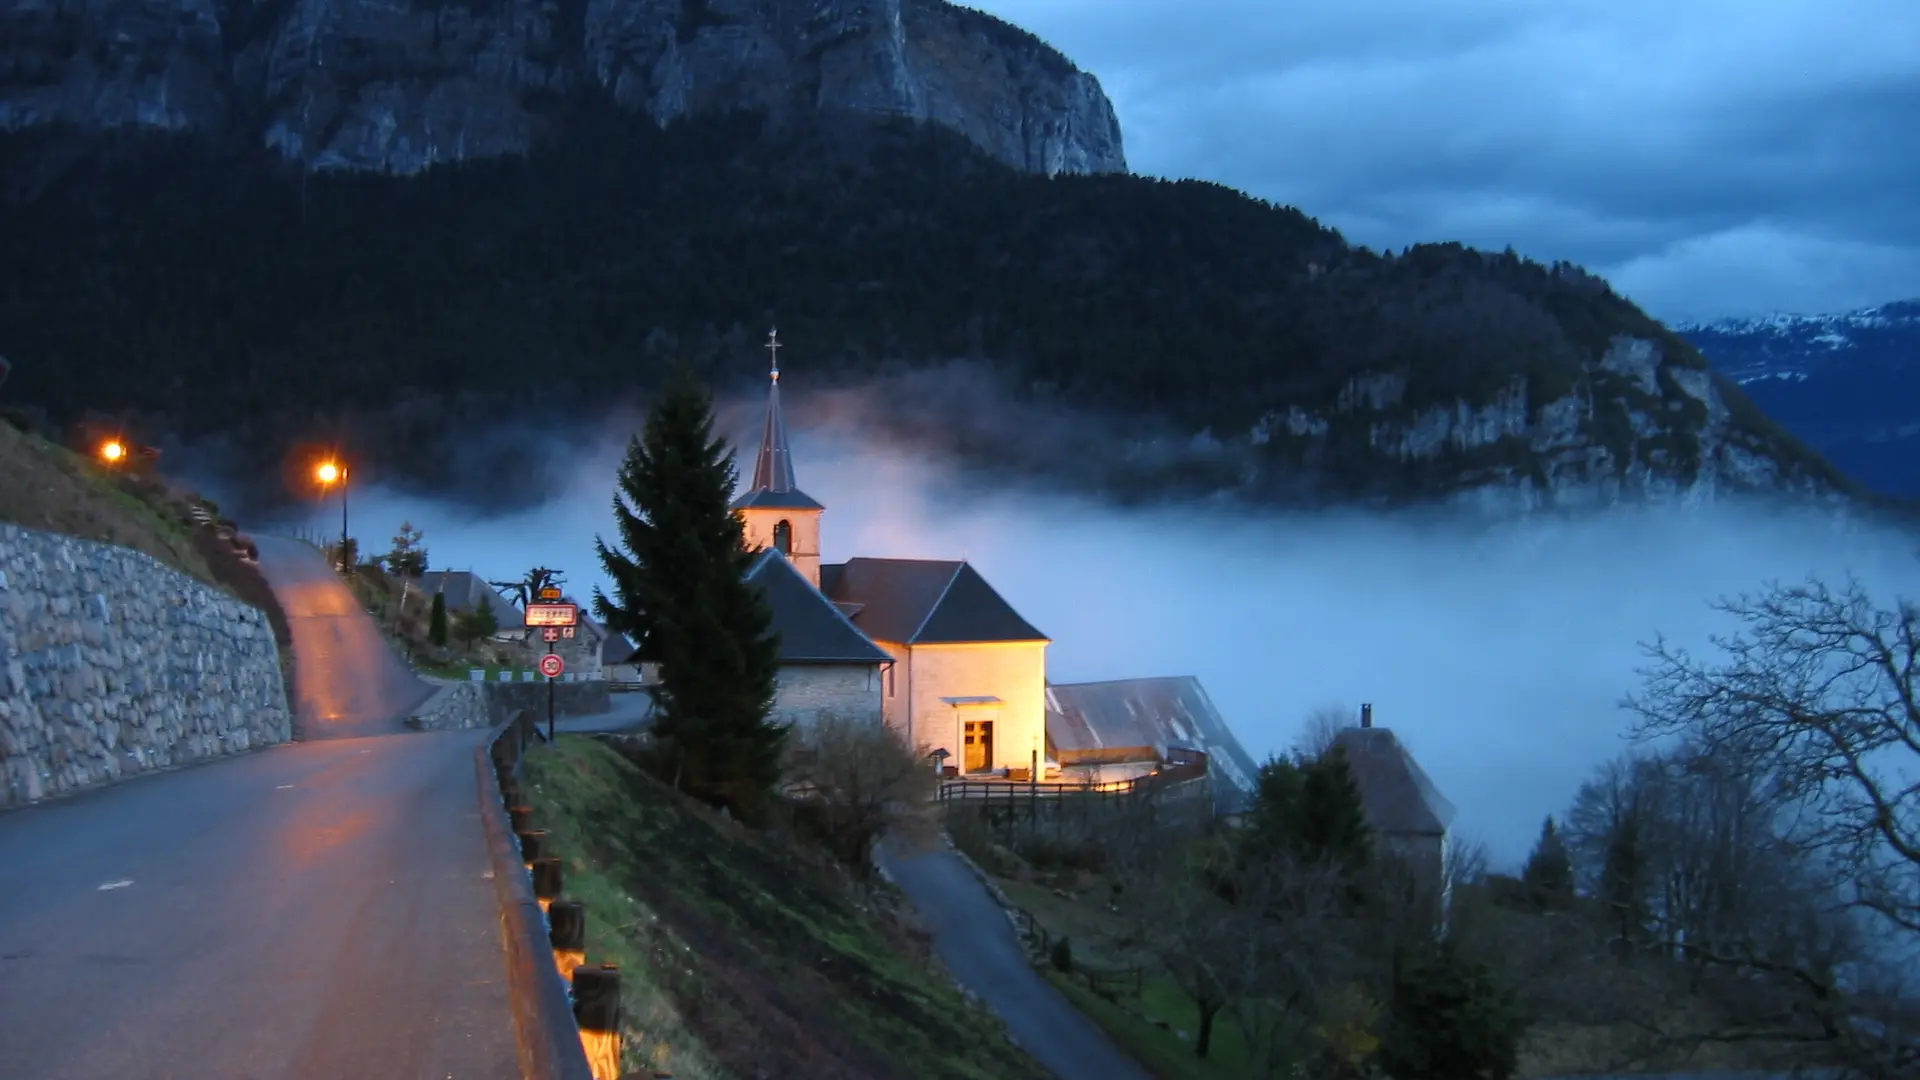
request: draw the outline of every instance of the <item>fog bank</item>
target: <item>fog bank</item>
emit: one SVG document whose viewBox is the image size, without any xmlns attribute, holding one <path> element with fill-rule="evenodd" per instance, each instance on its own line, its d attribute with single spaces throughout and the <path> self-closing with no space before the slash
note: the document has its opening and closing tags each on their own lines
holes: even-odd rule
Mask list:
<svg viewBox="0 0 1920 1080">
<path fill-rule="evenodd" d="M 1052 637 L 1048 673 L 1057 682 L 1191 673 L 1199 677 L 1250 753 L 1259 758 L 1289 746 L 1307 713 L 1322 705 L 1373 702 L 1377 723 L 1399 733 L 1460 812 L 1456 829 L 1487 841 L 1497 863 L 1523 858 L 1544 814 L 1560 811 L 1595 764 L 1623 749 L 1627 720 L 1617 703 L 1636 684 L 1639 644 L 1660 632 L 1690 647 L 1727 628 L 1706 601 L 1780 580 L 1857 576 L 1883 598 L 1920 595 L 1915 538 L 1757 506 L 1617 510 L 1576 521 L 1547 520 L 1488 527 L 1342 513 L 1262 514 L 1242 508 L 1115 510 L 1081 498 L 1029 490 L 980 491 L 932 459 L 830 433 L 795 433 L 794 456 L 801 487 L 826 505 L 822 548 L 828 562 L 857 555 L 969 559 L 1032 622 Z M 627 427 L 590 452 L 570 451 L 555 464 L 548 493 L 530 492 L 520 513 L 482 518 L 456 506 L 366 489 L 352 493 L 351 526 L 366 554 L 384 552 L 403 519 L 423 529 L 432 567 L 513 579 L 535 564 L 557 567 L 580 599 L 606 581 L 593 555 L 594 536 L 615 537 L 610 501 Z M 337 534 L 339 503 L 329 502 L 302 519 L 270 524 Z M 758 430 L 739 410 L 727 410 L 728 426 L 750 450 Z"/>
</svg>

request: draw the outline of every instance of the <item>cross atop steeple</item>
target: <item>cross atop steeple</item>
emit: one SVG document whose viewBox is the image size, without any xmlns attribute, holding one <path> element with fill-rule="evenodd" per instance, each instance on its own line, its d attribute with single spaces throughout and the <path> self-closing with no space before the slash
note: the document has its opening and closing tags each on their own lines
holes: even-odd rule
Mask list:
<svg viewBox="0 0 1920 1080">
<path fill-rule="evenodd" d="M 795 491 L 795 483 L 786 430 L 780 404 L 778 355 L 779 345 L 776 329 L 770 331 L 766 344 L 770 357 L 770 383 L 768 404 L 761 445 L 756 459 L 751 491 L 784 494 Z"/>
</svg>

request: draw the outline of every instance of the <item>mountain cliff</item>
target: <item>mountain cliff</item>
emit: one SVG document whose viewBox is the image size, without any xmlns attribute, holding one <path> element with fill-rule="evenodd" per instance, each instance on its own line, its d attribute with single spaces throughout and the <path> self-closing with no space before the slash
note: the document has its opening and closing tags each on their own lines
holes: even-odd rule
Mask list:
<svg viewBox="0 0 1920 1080">
<path fill-rule="evenodd" d="M 744 114 L 657 128 L 611 106 L 576 103 L 559 136 L 527 155 L 397 176 L 302 172 L 190 138 L 121 139 L 79 158 L 47 150 L 65 138 L 53 130 L 12 136 L 0 159 L 35 164 L 0 212 L 0 338 L 16 365 L 6 391 L 69 417 L 93 408 L 179 439 L 223 438 L 251 474 L 304 439 L 346 440 L 365 461 L 361 476 L 485 497 L 537 489 L 522 426 L 577 430 L 684 361 L 719 387 L 757 390 L 767 325 L 791 343 L 798 422 L 810 407 L 964 457 L 1117 494 L 1224 493 L 1266 502 L 1479 500 L 1505 507 L 1566 507 L 1640 498 L 1694 498 L 1755 491 L 1824 496 L 1852 491 L 1849 481 L 1771 421 L 1691 347 L 1586 272 L 1447 244 L 1383 253 L 1354 246 L 1304 215 L 1214 185 L 1109 174 L 1050 178 L 1007 167 L 941 127 L 895 120 L 823 127 Z M 811 390 L 865 387 L 809 407 Z"/>
<path fill-rule="evenodd" d="M 1770 414 L 1860 482 L 1893 496 L 1920 497 L 1920 300 L 1886 304 L 1839 315 L 1785 315 L 1675 327 Z"/>
<path fill-rule="evenodd" d="M 1002 163 L 1044 174 L 1125 171 L 1119 122 L 1096 79 L 1027 33 L 977 11 L 932 0 L 0 0 L 0 130 L 65 126 L 82 130 L 139 128 L 221 135 L 276 151 L 316 169 L 353 169 L 412 174 L 432 165 L 527 152 L 580 93 L 601 94 L 659 124 L 742 109 L 787 118 L 839 112 L 931 122 L 953 130 Z"/>
</svg>

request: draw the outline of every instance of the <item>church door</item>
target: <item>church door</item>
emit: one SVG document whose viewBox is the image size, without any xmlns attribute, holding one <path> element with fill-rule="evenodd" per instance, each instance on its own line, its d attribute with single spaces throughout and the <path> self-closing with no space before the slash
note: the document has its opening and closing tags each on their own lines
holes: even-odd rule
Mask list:
<svg viewBox="0 0 1920 1080">
<path fill-rule="evenodd" d="M 964 727 L 964 772 L 970 773 L 983 771 L 990 767 L 992 758 L 993 721 L 967 721 Z"/>
</svg>

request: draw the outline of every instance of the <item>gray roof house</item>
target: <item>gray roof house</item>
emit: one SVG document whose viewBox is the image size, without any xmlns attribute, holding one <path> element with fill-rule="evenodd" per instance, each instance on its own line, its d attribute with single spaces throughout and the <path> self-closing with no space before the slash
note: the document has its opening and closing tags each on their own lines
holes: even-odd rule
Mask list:
<svg viewBox="0 0 1920 1080">
<path fill-rule="evenodd" d="M 758 554 L 745 577 L 761 589 L 772 614 L 772 628 L 779 636 L 779 663 L 784 664 L 834 664 L 879 665 L 892 662 L 894 658 L 863 633 L 841 608 L 815 588 L 781 552 L 770 548 Z"/>
<path fill-rule="evenodd" d="M 856 558 L 843 563 L 821 565 L 821 589 L 860 631 L 873 640 L 905 645 L 995 642 L 1043 642 L 1051 640 L 1027 621 L 966 561 Z"/>
<path fill-rule="evenodd" d="M 1241 813 L 1256 787 L 1259 768 L 1234 735 L 1195 676 L 1178 676 L 1048 685 L 1046 731 L 1049 753 L 1062 764 L 1165 760 L 1173 749 L 1191 749 L 1206 752 L 1216 815 Z"/>
<path fill-rule="evenodd" d="M 1372 725 L 1371 706 L 1364 706 L 1360 726 L 1343 729 L 1335 736 L 1334 745 L 1344 750 L 1361 793 L 1369 823 L 1384 836 L 1443 838 L 1457 812 L 1391 730 Z"/>
<path fill-rule="evenodd" d="M 457 570 L 428 571 L 416 580 L 416 586 L 423 595 L 443 594 L 449 615 L 456 615 L 475 609 L 483 597 L 490 602 L 503 627 L 520 622 L 519 607 L 515 600 L 501 595 L 481 576 L 471 571 Z"/>
</svg>

